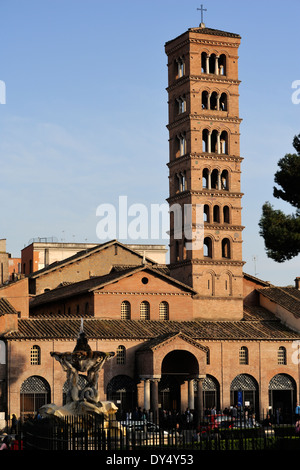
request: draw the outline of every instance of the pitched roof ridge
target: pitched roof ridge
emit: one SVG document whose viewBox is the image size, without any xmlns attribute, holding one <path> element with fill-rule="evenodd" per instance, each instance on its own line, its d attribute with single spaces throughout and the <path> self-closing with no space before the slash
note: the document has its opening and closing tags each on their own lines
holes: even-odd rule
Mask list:
<svg viewBox="0 0 300 470">
<path fill-rule="evenodd" d="M 28 276 L 31 278 L 33 278 L 40 274 L 47 272 L 49 270 L 55 269 L 60 266 L 70 263 L 79 258 L 90 254 L 97 251 L 116 244 L 133 253 L 139 258 L 143 259 L 143 255 L 139 253 L 125 244 L 122 243 L 115 239 L 108 241 L 101 244 L 97 244 L 94 246 L 80 251 L 75 254 L 63 259 L 64 260 L 56 261 L 45 267 L 37 271 L 35 271 Z M 146 258 L 148 262 L 154 263 L 148 258 Z"/>
<path fill-rule="evenodd" d="M 289 288 L 287 287 L 280 287 L 278 286 L 277 288 L 284 292 L 287 296 L 288 295 L 297 301 L 300 302 L 299 298 L 295 296 L 291 293 L 286 291 L 285 289 Z M 289 289 L 295 289 L 294 287 L 290 287 Z"/>
</svg>

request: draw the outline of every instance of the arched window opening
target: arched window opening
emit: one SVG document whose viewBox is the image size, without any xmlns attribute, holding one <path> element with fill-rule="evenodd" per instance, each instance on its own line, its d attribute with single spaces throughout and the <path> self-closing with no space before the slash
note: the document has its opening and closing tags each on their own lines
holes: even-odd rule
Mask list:
<svg viewBox="0 0 300 470">
<path fill-rule="evenodd" d="M 210 109 L 213 110 L 217 110 L 218 108 L 218 96 L 217 92 L 213 92 L 211 95 L 210 100 Z"/>
<path fill-rule="evenodd" d="M 218 205 L 215 205 L 213 209 L 213 222 L 216 223 L 220 223 L 220 209 Z"/>
<path fill-rule="evenodd" d="M 179 155 L 182 156 L 186 153 L 186 139 L 184 134 L 182 134 L 178 137 L 179 141 Z"/>
<path fill-rule="evenodd" d="M 214 169 L 211 174 L 211 188 L 214 189 L 219 189 L 219 171 L 216 169 Z"/>
<path fill-rule="evenodd" d="M 230 386 L 230 402 L 232 406 L 242 406 L 248 401 L 250 407 L 256 415 L 259 415 L 259 389 L 257 381 L 251 376 L 247 374 L 240 374 L 233 379 Z"/>
<path fill-rule="evenodd" d="M 186 152 L 186 142 L 185 135 L 183 134 L 179 134 L 181 135 L 176 136 L 175 143 L 175 157 L 177 158 L 184 155 Z"/>
<path fill-rule="evenodd" d="M 126 350 L 125 346 L 121 345 L 119 345 L 116 352 L 116 360 L 118 365 L 124 365 L 126 362 Z"/>
<path fill-rule="evenodd" d="M 31 349 L 30 361 L 31 365 L 40 365 L 41 363 L 41 350 L 39 346 L 37 345 L 33 345 Z"/>
<path fill-rule="evenodd" d="M 223 131 L 220 136 L 220 153 L 223 154 L 228 154 L 228 133 L 225 131 Z"/>
<path fill-rule="evenodd" d="M 204 73 L 209 73 L 208 66 L 208 56 L 206 52 L 202 52 L 201 57 L 201 72 Z"/>
<path fill-rule="evenodd" d="M 209 73 L 214 74 L 216 73 L 216 54 L 211 54 L 209 58 Z"/>
<path fill-rule="evenodd" d="M 176 108 L 176 112 L 177 114 L 181 114 L 185 112 L 186 110 L 186 101 L 185 97 L 178 97 L 175 102 Z"/>
<path fill-rule="evenodd" d="M 143 320 L 149 320 L 150 318 L 150 305 L 148 301 L 142 301 L 140 305 L 140 319 Z"/>
<path fill-rule="evenodd" d="M 206 167 L 204 170 L 203 168 L 202 179 L 202 188 L 205 189 L 210 189 L 209 180 L 209 171 Z"/>
<path fill-rule="evenodd" d="M 162 320 L 168 320 L 169 318 L 169 306 L 168 302 L 164 301 L 160 303 L 159 308 L 159 319 Z"/>
<path fill-rule="evenodd" d="M 229 259 L 231 258 L 230 247 L 230 240 L 226 238 L 222 240 L 222 258 L 226 258 Z"/>
<path fill-rule="evenodd" d="M 185 171 L 183 172 L 181 172 L 176 175 L 177 179 L 177 192 L 182 192 L 186 190 L 186 176 Z"/>
<path fill-rule="evenodd" d="M 134 381 L 131 377 L 123 375 L 119 375 L 112 378 L 107 387 L 107 400 L 112 401 L 117 405 L 118 409 L 117 414 L 117 418 L 120 419 L 123 415 L 124 412 L 133 410 L 136 405 L 137 389 L 136 385 Z"/>
<path fill-rule="evenodd" d="M 290 376 L 286 374 L 276 374 L 270 381 L 269 384 L 269 403 L 270 407 L 274 410 L 281 407 L 281 414 L 284 421 L 282 422 L 288 422 L 291 418 L 291 413 L 294 412 L 297 401 L 297 386 L 295 380 Z"/>
<path fill-rule="evenodd" d="M 209 109 L 209 98 L 208 100 L 209 95 L 207 91 L 203 91 L 202 94 L 202 109 Z"/>
<path fill-rule="evenodd" d="M 213 376 L 207 375 L 203 381 L 202 390 L 203 388 L 203 405 L 204 409 L 213 409 L 215 408 L 219 410 L 220 408 L 220 387 L 218 382 Z"/>
<path fill-rule="evenodd" d="M 175 69 L 176 79 L 178 79 L 184 76 L 185 71 L 185 67 L 184 58 L 182 57 L 180 57 L 175 60 Z"/>
<path fill-rule="evenodd" d="M 217 130 L 213 130 L 211 134 L 211 148 L 210 152 L 213 153 L 218 153 L 218 132 Z"/>
<path fill-rule="evenodd" d="M 24 381 L 21 386 L 20 391 L 20 414 L 22 419 L 26 419 L 37 414 L 39 409 L 44 405 L 51 402 L 51 398 L 50 387 L 48 383 L 41 377 L 35 376 L 31 376 Z"/>
<path fill-rule="evenodd" d="M 227 170 L 223 170 L 221 174 L 221 186 L 222 190 L 224 190 L 228 191 L 229 189 L 229 177 L 228 172 Z"/>
<path fill-rule="evenodd" d="M 210 237 L 205 237 L 204 240 L 204 257 L 207 257 L 212 258 L 212 241 Z"/>
<path fill-rule="evenodd" d="M 131 305 L 129 301 L 123 301 L 121 304 L 121 320 L 130 320 L 131 318 Z"/>
<path fill-rule="evenodd" d="M 221 54 L 218 61 L 219 69 L 219 74 L 225 76 L 227 74 L 226 69 L 226 56 L 225 54 Z"/>
<path fill-rule="evenodd" d="M 210 220 L 210 206 L 208 205 L 204 205 L 204 222 L 208 222 L 209 224 Z"/>
<path fill-rule="evenodd" d="M 204 129 L 202 133 L 202 149 L 204 153 L 210 153 L 210 138 L 209 131 L 206 129 Z"/>
<path fill-rule="evenodd" d="M 242 365 L 248 365 L 249 363 L 249 359 L 248 348 L 244 346 L 240 348 L 239 353 L 239 364 Z"/>
<path fill-rule="evenodd" d="M 223 222 L 229 224 L 227 223 L 231 223 L 230 222 L 229 207 L 228 206 L 224 206 L 223 209 Z"/>
<path fill-rule="evenodd" d="M 278 365 L 286 365 L 287 363 L 286 348 L 281 346 L 280 348 L 279 346 L 277 357 L 278 361 Z"/>
<path fill-rule="evenodd" d="M 219 107 L 221 111 L 227 111 L 227 95 L 226 93 L 222 93 L 220 97 L 220 103 Z"/>
</svg>

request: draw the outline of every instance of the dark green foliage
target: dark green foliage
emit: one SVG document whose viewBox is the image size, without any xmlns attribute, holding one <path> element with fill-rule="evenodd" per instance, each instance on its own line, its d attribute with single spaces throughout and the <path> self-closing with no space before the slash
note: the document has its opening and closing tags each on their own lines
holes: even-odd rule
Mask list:
<svg viewBox="0 0 300 470">
<path fill-rule="evenodd" d="M 300 134 L 293 139 L 293 145 L 297 153 L 285 155 L 278 163 L 279 170 L 275 173 L 274 180 L 279 187 L 274 187 L 273 196 L 289 203 L 296 209 L 295 214 L 288 215 L 280 210 L 275 210 L 270 203 L 267 202 L 263 205 L 261 218 L 259 222 L 260 234 L 264 239 L 266 251 L 268 256 L 277 262 L 281 262 L 292 259 L 300 253 Z"/>
</svg>

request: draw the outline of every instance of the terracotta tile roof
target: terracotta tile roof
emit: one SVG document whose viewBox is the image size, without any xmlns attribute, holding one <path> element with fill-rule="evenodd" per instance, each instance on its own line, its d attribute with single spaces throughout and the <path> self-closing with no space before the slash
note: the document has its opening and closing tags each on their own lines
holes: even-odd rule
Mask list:
<svg viewBox="0 0 300 470">
<path fill-rule="evenodd" d="M 291 330 L 278 320 L 224 321 L 182 321 L 122 320 L 104 320 L 92 318 L 84 320 L 84 330 L 88 338 L 103 340 L 111 339 L 122 340 L 149 340 L 160 336 L 181 333 L 194 340 L 291 340 L 300 339 L 300 334 Z M 18 319 L 18 331 L 9 333 L 6 337 L 12 339 L 66 339 L 73 340 L 77 338 L 80 327 L 81 319 L 54 318 L 40 319 Z"/>
<path fill-rule="evenodd" d="M 259 293 L 281 306 L 290 312 L 296 317 L 300 317 L 300 291 L 293 287 L 277 287 L 271 286 L 273 287 L 269 287 L 257 289 Z"/>
<path fill-rule="evenodd" d="M 189 28 L 187 32 L 183 33 L 174 39 L 167 41 L 165 45 L 167 45 L 171 43 L 179 38 L 184 36 L 188 32 L 192 32 L 202 34 L 219 36 L 235 38 L 239 39 L 242 37 L 238 34 L 224 31 L 216 29 L 204 27 L 198 27 L 194 28 Z"/>
<path fill-rule="evenodd" d="M 262 280 L 252 275 L 248 274 L 244 272 L 243 275 L 244 278 L 252 281 L 263 286 L 269 286 L 271 285 L 270 282 Z"/>
<path fill-rule="evenodd" d="M 157 276 L 159 276 L 166 281 L 176 285 L 180 288 L 195 295 L 195 291 L 191 287 L 184 284 L 169 276 L 164 272 L 159 269 L 146 265 L 142 265 L 140 266 L 120 267 L 120 266 L 112 270 L 109 274 L 102 276 L 92 278 L 78 282 L 61 284 L 56 288 L 33 297 L 30 303 L 30 309 L 32 309 L 43 304 L 54 302 L 71 297 L 91 292 L 116 281 L 140 271 L 147 271 Z"/>
<path fill-rule="evenodd" d="M 214 35 L 221 36 L 239 38 L 241 38 L 242 37 L 238 34 L 224 31 L 216 29 L 204 27 L 200 27 L 196 28 L 190 28 L 189 31 L 196 32 L 202 34 Z"/>
<path fill-rule="evenodd" d="M 244 305 L 244 320 L 250 321 L 265 320 L 277 320 L 273 313 L 260 306 L 250 306 Z"/>
<path fill-rule="evenodd" d="M 4 315 L 5 314 L 17 314 L 17 312 L 15 309 L 6 298 L 0 298 L 0 316 Z"/>
</svg>

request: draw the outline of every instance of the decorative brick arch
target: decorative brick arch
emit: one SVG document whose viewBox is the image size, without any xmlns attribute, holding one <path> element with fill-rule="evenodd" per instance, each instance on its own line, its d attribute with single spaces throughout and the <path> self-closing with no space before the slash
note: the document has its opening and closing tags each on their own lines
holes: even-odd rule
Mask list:
<svg viewBox="0 0 300 470">
<path fill-rule="evenodd" d="M 183 411 L 187 407 L 200 409 L 199 417 L 202 412 L 202 381 L 205 377 L 206 371 L 207 355 L 208 349 L 187 335 L 180 332 L 176 332 L 163 335 L 158 337 L 145 343 L 137 352 L 136 357 L 136 364 L 137 372 L 141 381 L 144 382 L 144 408 L 147 410 L 151 409 L 158 411 L 158 391 L 160 380 L 164 377 L 169 376 L 178 378 L 180 383 L 179 387 L 183 386 L 188 387 L 188 392 L 181 396 L 179 405 Z M 198 380 L 198 394 L 199 400 L 195 403 L 193 391 L 194 380 Z M 172 365 L 172 358 L 177 363 Z"/>
</svg>

